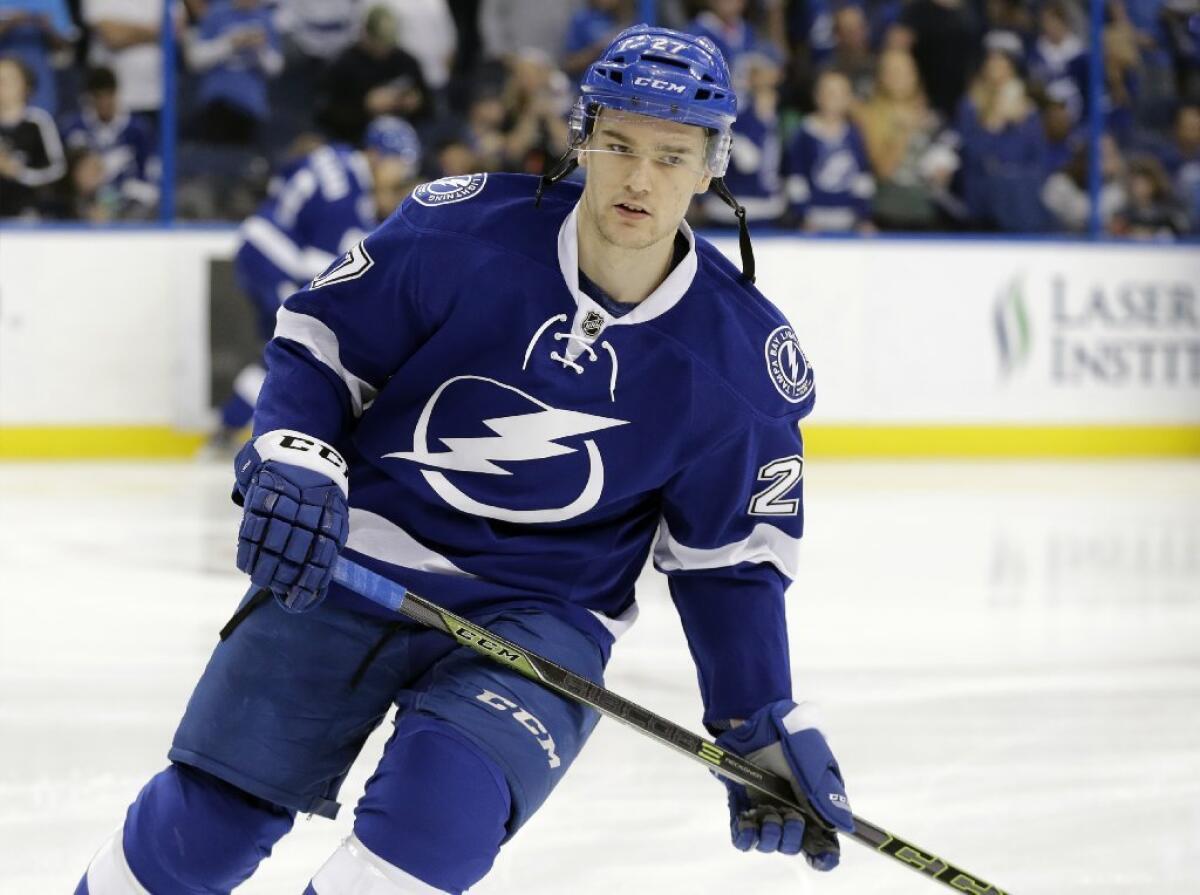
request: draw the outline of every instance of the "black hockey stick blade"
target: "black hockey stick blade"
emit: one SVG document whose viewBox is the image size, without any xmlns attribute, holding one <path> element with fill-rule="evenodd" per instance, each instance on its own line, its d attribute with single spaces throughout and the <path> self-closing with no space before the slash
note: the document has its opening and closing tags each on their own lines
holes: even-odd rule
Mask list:
<svg viewBox="0 0 1200 895">
<path fill-rule="evenodd" d="M 757 766 L 678 725 L 622 697 L 411 592 L 404 587 L 342 556 L 334 566 L 334 581 L 418 623 L 446 634 L 461 644 L 566 697 L 586 705 L 682 753 L 720 775 L 768 795 L 781 806 L 797 811 L 811 821 L 828 826 L 800 801 L 787 780 Z M 973 895 L 1008 895 L 1012 894 L 855 815 L 855 831 L 847 836 L 962 894 Z"/>
</svg>

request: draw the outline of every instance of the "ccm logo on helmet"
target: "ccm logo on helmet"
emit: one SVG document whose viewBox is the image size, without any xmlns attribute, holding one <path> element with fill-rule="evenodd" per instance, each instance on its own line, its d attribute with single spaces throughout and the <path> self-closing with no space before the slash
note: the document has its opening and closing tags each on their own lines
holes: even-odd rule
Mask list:
<svg viewBox="0 0 1200 895">
<path fill-rule="evenodd" d="M 648 86 L 653 89 L 682 94 L 686 92 L 686 86 L 659 79 L 643 76 L 639 76 L 634 79 L 635 86 Z"/>
</svg>

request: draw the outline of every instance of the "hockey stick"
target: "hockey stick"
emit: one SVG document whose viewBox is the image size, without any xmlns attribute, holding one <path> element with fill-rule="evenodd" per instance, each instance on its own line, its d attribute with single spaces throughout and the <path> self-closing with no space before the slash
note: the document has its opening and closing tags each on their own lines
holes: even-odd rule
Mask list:
<svg viewBox="0 0 1200 895">
<path fill-rule="evenodd" d="M 463 645 L 568 698 L 584 704 L 692 758 L 722 776 L 770 796 L 777 803 L 813 819 L 812 810 L 798 802 L 790 783 L 701 737 L 544 658 L 502 638 L 434 604 L 343 556 L 335 564 L 333 580 L 373 601 L 431 629 L 442 631 Z M 955 890 L 970 895 L 1009 895 L 1003 890 L 890 833 L 855 815 L 855 832 L 845 835 Z"/>
</svg>

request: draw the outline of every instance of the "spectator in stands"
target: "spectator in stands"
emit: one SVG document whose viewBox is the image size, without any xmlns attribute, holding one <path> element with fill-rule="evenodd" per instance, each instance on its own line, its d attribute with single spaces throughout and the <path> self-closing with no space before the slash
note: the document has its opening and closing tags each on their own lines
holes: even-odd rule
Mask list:
<svg viewBox="0 0 1200 895">
<path fill-rule="evenodd" d="M 1137 239 L 1171 240 L 1190 231 L 1190 223 L 1186 208 L 1172 193 L 1170 178 L 1161 163 L 1151 156 L 1139 156 L 1129 160 L 1125 201 L 1113 218 L 1112 229 L 1115 234 Z"/>
<path fill-rule="evenodd" d="M 562 57 L 571 17 L 582 4 L 582 0 L 555 0 L 551 3 L 544 0 L 481 0 L 479 11 L 478 24 L 484 52 L 489 59 L 508 62 L 520 51 L 534 48 L 555 61 Z"/>
<path fill-rule="evenodd" d="M 496 91 L 480 91 L 472 101 L 468 111 L 465 131 L 462 140 L 474 155 L 480 171 L 494 171 L 503 169 L 506 156 L 506 140 L 504 130 L 506 112 L 505 101 Z"/>
<path fill-rule="evenodd" d="M 1010 32 L 990 32 L 985 39 L 986 54 L 982 67 L 960 109 L 957 124 L 961 142 L 963 196 L 975 226 L 1014 232 L 1034 232 L 1044 228 L 1043 209 L 1037 197 L 1045 175 L 1046 140 L 1038 114 L 1027 94 L 1018 67 L 1023 51 L 1019 38 Z"/>
<path fill-rule="evenodd" d="M 708 0 L 707 9 L 702 12 L 684 29 L 690 33 L 711 39 L 724 56 L 733 74 L 737 76 L 740 59 L 743 55 L 760 50 L 759 41 L 753 27 L 746 17 L 746 0 Z"/>
<path fill-rule="evenodd" d="M 1086 137 L 1078 125 L 1071 103 L 1077 98 L 1074 86 L 1060 82 L 1040 94 L 1041 98 L 1041 119 L 1046 140 L 1045 171 L 1046 176 L 1066 168 L 1078 147 L 1084 144 Z"/>
<path fill-rule="evenodd" d="M 965 91 L 970 74 L 976 69 L 981 47 L 981 25 L 965 0 L 913 0 L 903 10 L 899 23 L 911 34 L 913 54 L 931 106 L 947 121 L 952 118 Z"/>
<path fill-rule="evenodd" d="M 162 4 L 145 0 L 82 0 L 82 17 L 91 30 L 91 63 L 112 68 L 122 88 L 122 102 L 125 109 L 135 116 L 144 116 L 156 131 L 163 100 L 163 71 L 160 36 L 163 15 Z"/>
<path fill-rule="evenodd" d="M 0 57 L 16 58 L 23 62 L 31 74 L 34 85 L 29 104 L 46 111 L 53 116 L 59 112 L 55 73 L 51 58 L 53 53 L 69 46 L 77 37 L 77 31 L 70 17 L 65 0 L 5 0 L 0 6 Z"/>
<path fill-rule="evenodd" d="M 24 64 L 15 58 L 0 58 L 0 217 L 36 217 L 47 189 L 65 174 L 65 159 L 59 135 L 53 120 L 45 110 L 29 106 L 28 101 L 33 89 L 32 76 Z"/>
<path fill-rule="evenodd" d="M 505 130 L 506 138 L 505 153 L 507 170 L 540 173 L 556 158 L 566 150 L 567 142 L 566 116 L 572 102 L 572 84 L 563 72 L 556 68 L 551 57 L 536 48 L 527 48 L 511 57 L 509 68 L 510 72 L 504 95 L 506 114 Z"/>
<path fill-rule="evenodd" d="M 818 79 L 815 91 L 816 112 L 805 117 L 787 152 L 784 170 L 790 217 L 807 232 L 872 232 L 874 228 L 870 220 L 870 206 L 874 191 L 874 182 L 862 137 L 848 114 L 854 100 L 850 81 L 843 73 L 828 68 Z"/>
<path fill-rule="evenodd" d="M 1114 134 L 1122 145 L 1126 145 L 1133 133 L 1135 122 L 1135 108 L 1138 102 L 1142 67 L 1138 33 L 1127 16 L 1124 3 L 1119 0 L 1108 0 L 1105 25 L 1103 32 L 1104 71 L 1107 100 L 1105 119 L 1105 129 Z"/>
<path fill-rule="evenodd" d="M 949 193 L 949 184 L 960 162 L 937 113 L 931 109 L 923 91 L 914 59 L 906 50 L 892 49 L 881 53 L 876 86 L 872 98 L 855 113 L 855 119 L 862 132 L 876 182 L 876 193 L 872 209 L 874 221 L 885 229 L 910 230 L 932 230 L 947 226 L 949 218 L 957 218 L 961 212 Z"/>
<path fill-rule="evenodd" d="M 60 219 L 99 224 L 108 223 L 125 217 L 124 210 L 125 201 L 119 190 L 107 181 L 104 160 L 100 154 L 86 147 L 67 149 L 67 175 L 60 183 L 59 196 L 53 200 L 48 208 L 52 216 Z"/>
<path fill-rule="evenodd" d="M 276 147 L 285 146 L 302 134 L 314 129 L 314 112 L 319 84 L 328 65 L 360 37 L 367 4 L 366 0 L 287 0 L 279 8 L 274 20 L 283 40 L 284 71 L 270 82 L 271 123 L 269 141 Z"/>
<path fill-rule="evenodd" d="M 849 80 L 854 96 L 863 101 L 869 96 L 874 83 L 876 64 L 870 41 L 870 28 L 864 8 L 856 3 L 848 2 L 836 9 L 833 15 L 833 29 L 834 47 L 829 62 L 829 67 L 845 76 Z"/>
<path fill-rule="evenodd" d="M 1181 105 L 1176 112 L 1172 138 L 1162 155 L 1162 160 L 1172 180 L 1177 194 L 1187 206 L 1194 230 L 1200 230 L 1200 102 L 1192 101 Z"/>
<path fill-rule="evenodd" d="M 1029 79 L 1036 87 L 1065 101 L 1074 121 L 1079 121 L 1082 115 L 1087 88 L 1088 54 L 1082 41 L 1073 31 L 1067 0 L 1048 0 L 1039 11 L 1039 33 L 1028 57 Z"/>
<path fill-rule="evenodd" d="M 1080 146 L 1065 170 L 1050 176 L 1043 185 L 1041 196 L 1044 205 L 1052 215 L 1057 224 L 1057 229 L 1072 232 L 1085 232 L 1089 226 L 1091 206 L 1088 181 L 1089 163 L 1089 146 Z M 1125 163 L 1115 138 L 1105 133 L 1100 144 L 1101 190 L 1100 194 L 1099 213 L 1102 231 L 1109 232 L 1114 215 L 1126 203 Z"/>
<path fill-rule="evenodd" d="M 1168 51 L 1174 68 L 1176 96 L 1194 98 L 1200 96 L 1200 2 L 1196 0 L 1165 0 L 1162 12 L 1162 17 L 1166 34 Z"/>
<path fill-rule="evenodd" d="M 985 6 L 987 26 L 990 30 L 1009 31 L 1018 34 L 1026 46 L 1032 45 L 1035 35 L 1035 20 L 1029 0 L 986 0 Z"/>
<path fill-rule="evenodd" d="M 259 128 L 269 117 L 268 79 L 279 74 L 284 64 L 281 42 L 268 10 L 260 0 L 226 0 L 209 6 L 187 51 L 191 69 L 201 72 L 197 100 L 199 106 L 197 134 L 202 142 L 249 146 L 257 142 Z"/>
<path fill-rule="evenodd" d="M 580 78 L 587 67 L 598 58 L 619 31 L 632 23 L 629 0 L 588 0 L 586 7 L 577 11 L 571 18 L 566 35 L 562 68 L 567 74 L 576 79 Z"/>
<path fill-rule="evenodd" d="M 388 8 L 376 5 L 368 11 L 362 36 L 358 42 L 346 50 L 325 72 L 319 93 L 317 123 L 331 138 L 354 145 L 361 145 L 366 127 L 372 119 L 382 115 L 395 115 L 417 123 L 426 117 L 430 109 L 429 93 L 419 63 L 397 46 L 397 21 Z"/>
<path fill-rule="evenodd" d="M 432 97 L 440 97 L 447 88 L 457 46 L 457 32 L 447 0 L 385 0 L 386 4 L 396 17 L 398 25 L 398 42 L 400 47 L 418 61 Z"/>
<path fill-rule="evenodd" d="M 131 117 L 120 105 L 116 78 L 111 69 L 101 67 L 88 70 L 80 111 L 64 120 L 62 127 L 63 140 L 69 152 L 87 150 L 101 160 L 102 179 L 99 186 L 112 188 L 121 199 L 122 216 L 147 216 L 158 202 L 159 164 L 153 137 L 144 121 Z M 79 177 L 88 181 L 94 177 L 94 163 L 91 159 L 77 160 L 76 164 L 85 169 Z"/>
<path fill-rule="evenodd" d="M 478 157 L 465 140 L 457 138 L 449 138 L 438 144 L 436 151 L 436 173 L 438 177 L 466 176 L 481 170 L 482 166 Z"/>
<path fill-rule="evenodd" d="M 782 67 L 774 53 L 754 52 L 741 55 L 735 81 L 738 97 L 738 116 L 733 126 L 730 161 L 724 180 L 729 189 L 746 210 L 749 222 L 777 222 L 787 208 L 782 179 L 782 141 L 778 111 Z M 728 225 L 737 223 L 733 212 L 715 193 L 707 192 L 701 199 L 700 206 L 710 222 Z"/>
</svg>

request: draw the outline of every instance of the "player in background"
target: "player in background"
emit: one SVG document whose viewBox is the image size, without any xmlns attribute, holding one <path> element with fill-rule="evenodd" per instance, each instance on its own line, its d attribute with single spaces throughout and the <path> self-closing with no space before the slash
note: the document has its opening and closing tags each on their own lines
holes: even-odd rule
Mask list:
<svg viewBox="0 0 1200 895">
<path fill-rule="evenodd" d="M 824 871 L 840 860 L 835 830 L 854 826 L 838 766 L 806 706 L 793 703 L 784 604 L 802 529 L 802 443 L 798 424 L 813 405 L 813 376 L 788 321 L 753 287 L 747 235 L 741 272 L 682 221 L 693 195 L 722 186 L 736 106 L 727 68 L 712 42 L 671 30 L 636 26 L 621 33 L 588 72 L 570 119 L 570 152 L 545 178 L 491 173 L 447 178 L 421 186 L 385 223 L 284 304 L 278 315 L 252 438 L 235 461 L 237 493 L 244 508 L 237 562 L 254 584 L 227 625 L 176 732 L 168 766 L 142 789 L 119 831 L 93 859 L 78 893 L 225 893 L 247 879 L 300 812 L 334 817 L 339 786 L 367 736 L 396 702 L 396 728 L 356 810 L 353 833 L 312 878 L 306 893 L 462 893 L 487 874 L 500 848 L 539 807 L 572 764 L 598 716 L 434 632 L 409 623 L 329 581 L 340 552 L 598 683 L 615 641 L 636 619 L 635 583 L 650 551 L 669 583 L 696 665 L 707 725 L 722 746 L 786 775 L 819 823 L 764 803 L 740 786 L 727 784 L 732 841 L 738 848 L 799 854 Z M 584 186 L 561 180 L 578 163 L 587 172 Z"/>
<path fill-rule="evenodd" d="M 365 151 L 360 152 L 342 144 L 324 145 L 285 166 L 269 186 L 269 197 L 241 227 L 241 243 L 233 261 L 238 286 L 253 303 L 263 341 L 270 340 L 280 304 L 361 239 L 398 206 L 411 189 L 421 161 L 421 145 L 413 127 L 402 119 L 387 116 L 373 120 L 366 132 Z M 220 408 L 220 427 L 209 443 L 218 450 L 232 445 L 237 433 L 249 423 L 266 370 L 256 362 L 243 369 L 234 380 L 233 393 Z"/>
</svg>

